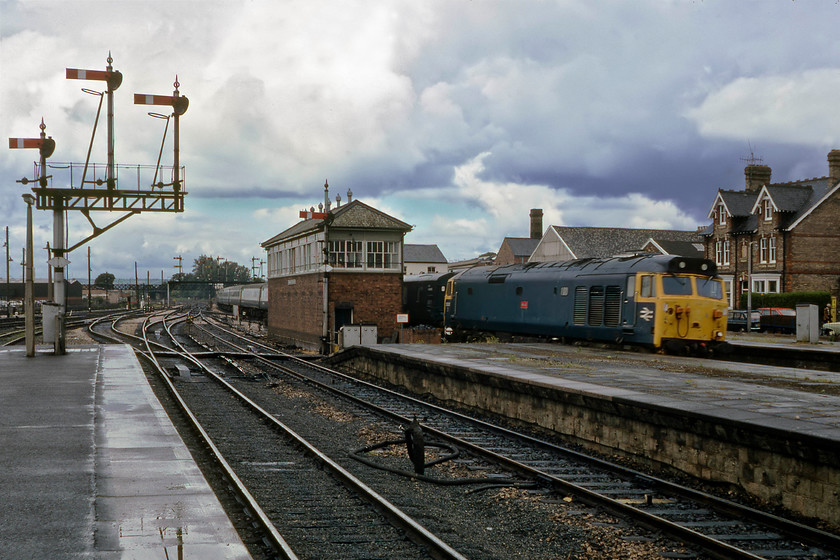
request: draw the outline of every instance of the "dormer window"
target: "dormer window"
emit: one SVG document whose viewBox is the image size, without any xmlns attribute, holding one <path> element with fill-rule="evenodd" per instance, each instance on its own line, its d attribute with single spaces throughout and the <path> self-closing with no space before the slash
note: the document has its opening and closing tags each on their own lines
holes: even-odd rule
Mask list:
<svg viewBox="0 0 840 560">
<path fill-rule="evenodd" d="M 726 214 L 724 204 L 723 206 L 722 204 L 718 206 L 718 224 L 721 225 L 726 225 Z"/>
<path fill-rule="evenodd" d="M 764 206 L 763 210 L 764 214 L 764 220 L 769 222 L 772 218 L 772 202 L 769 197 L 764 199 Z"/>
</svg>

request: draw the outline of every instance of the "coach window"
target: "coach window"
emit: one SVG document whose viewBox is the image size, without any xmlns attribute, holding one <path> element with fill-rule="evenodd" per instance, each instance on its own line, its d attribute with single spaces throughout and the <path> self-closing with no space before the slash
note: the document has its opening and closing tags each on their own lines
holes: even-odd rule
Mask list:
<svg viewBox="0 0 840 560">
<path fill-rule="evenodd" d="M 641 277 L 640 297 L 655 297 L 656 294 L 654 282 L 654 276 L 645 275 Z"/>
<path fill-rule="evenodd" d="M 523 287 L 519 286 L 517 286 L 515 291 L 518 296 L 522 295 L 523 293 Z"/>
</svg>

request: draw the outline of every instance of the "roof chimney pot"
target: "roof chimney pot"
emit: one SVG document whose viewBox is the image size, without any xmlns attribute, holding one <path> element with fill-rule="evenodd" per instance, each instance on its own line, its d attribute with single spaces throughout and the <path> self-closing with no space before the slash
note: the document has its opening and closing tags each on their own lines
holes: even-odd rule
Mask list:
<svg viewBox="0 0 840 560">
<path fill-rule="evenodd" d="M 765 165 L 751 164 L 746 166 L 744 171 L 745 175 L 745 188 L 746 192 L 757 192 L 764 186 L 770 184 L 771 176 L 771 168 Z"/>
<path fill-rule="evenodd" d="M 531 209 L 530 214 L 530 239 L 541 239 L 543 231 L 542 221 L 543 215 L 543 209 Z"/>
<path fill-rule="evenodd" d="M 831 184 L 836 184 L 840 179 L 840 150 L 835 149 L 829 152 L 828 156 L 829 168 L 829 177 Z"/>
</svg>

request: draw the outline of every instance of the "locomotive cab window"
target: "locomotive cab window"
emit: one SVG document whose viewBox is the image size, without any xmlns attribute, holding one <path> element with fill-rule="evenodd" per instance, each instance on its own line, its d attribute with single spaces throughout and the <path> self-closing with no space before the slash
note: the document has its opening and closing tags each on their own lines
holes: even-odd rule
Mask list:
<svg viewBox="0 0 840 560">
<path fill-rule="evenodd" d="M 645 275 L 641 277 L 640 296 L 643 297 L 655 297 L 656 293 L 654 281 L 654 276 Z"/>
<path fill-rule="evenodd" d="M 722 284 L 720 280 L 704 278 L 696 278 L 697 295 L 699 296 L 714 299 L 724 299 L 724 292 Z"/>
<path fill-rule="evenodd" d="M 671 275 L 662 277 L 662 285 L 663 293 L 667 295 L 692 295 L 693 290 L 692 289 L 691 277 L 685 276 L 678 276 Z"/>
</svg>

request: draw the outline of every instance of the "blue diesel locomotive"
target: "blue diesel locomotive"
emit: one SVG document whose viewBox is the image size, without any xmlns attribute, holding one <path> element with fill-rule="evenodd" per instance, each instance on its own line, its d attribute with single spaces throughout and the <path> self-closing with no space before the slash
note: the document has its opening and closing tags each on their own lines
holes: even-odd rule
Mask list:
<svg viewBox="0 0 840 560">
<path fill-rule="evenodd" d="M 673 353 L 724 353 L 729 348 L 725 342 L 727 306 L 723 283 L 717 276 L 714 262 L 704 259 L 653 254 L 638 256 L 589 259 L 491 267 L 475 267 L 451 276 L 447 281 L 444 302 L 444 331 L 447 338 L 460 341 L 477 332 L 528 335 L 643 345 Z"/>
</svg>

